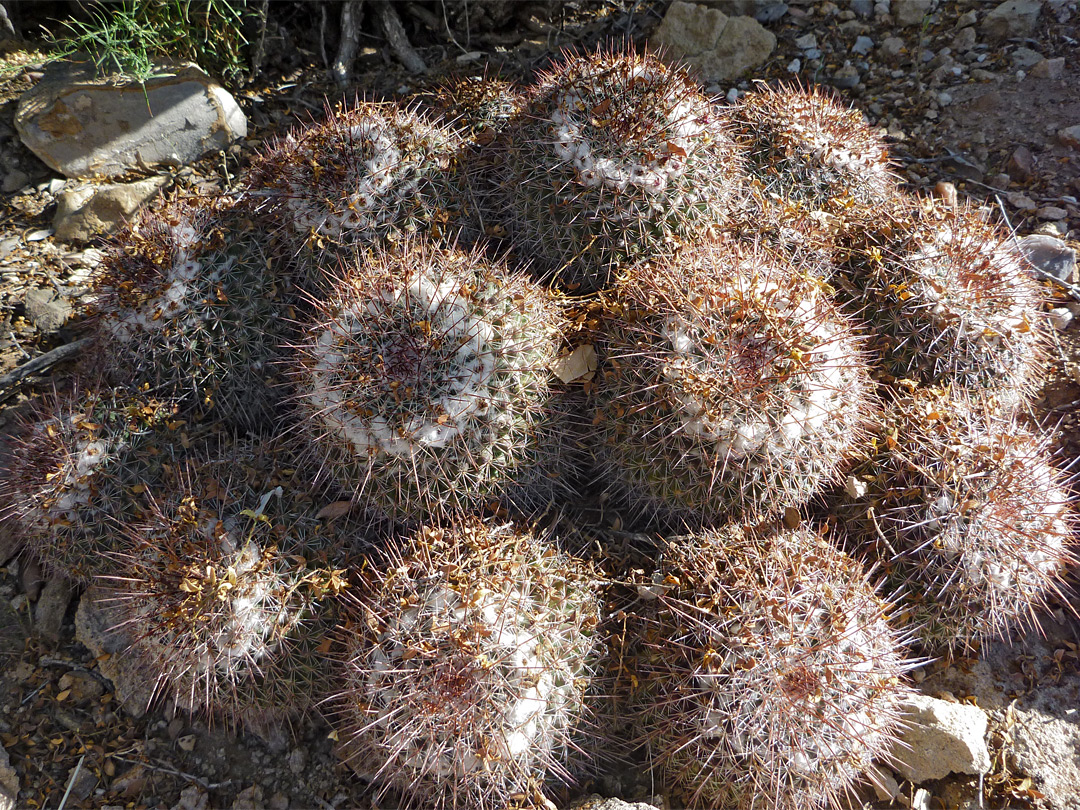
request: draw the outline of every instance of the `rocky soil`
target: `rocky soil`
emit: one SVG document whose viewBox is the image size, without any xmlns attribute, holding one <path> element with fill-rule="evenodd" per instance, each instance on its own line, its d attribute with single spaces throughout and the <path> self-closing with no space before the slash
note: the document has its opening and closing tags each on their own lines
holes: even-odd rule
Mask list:
<svg viewBox="0 0 1080 810">
<path fill-rule="evenodd" d="M 933 192 L 946 206 L 966 196 L 988 206 L 1020 235 L 1047 235 L 1038 263 L 1058 279 L 1049 285 L 1054 363 L 1035 417 L 1055 433 L 1062 467 L 1072 468 L 1080 457 L 1080 289 L 1069 250 L 1080 238 L 1080 13 L 1074 0 L 837 0 L 712 0 L 698 4 L 643 1 L 515 4 L 479 0 L 448 5 L 454 13 L 440 28 L 437 3 L 400 3 L 409 50 L 368 32 L 362 37 L 350 84 L 343 89 L 329 79 L 325 54 L 336 50 L 334 15 L 316 25 L 288 3 L 271 15 L 264 72 L 233 95 L 248 124 L 241 140 L 201 160 L 129 165 L 106 181 L 68 179 L 26 148 L 13 126 L 19 99 L 45 78 L 45 58 L 28 43 L 0 42 L 0 251 L 0 442 L 29 403 L 64 379 L 63 361 L 24 375 L 16 370 L 80 339 L 79 307 L 89 276 L 101 258 L 102 234 L 163 188 L 228 189 L 263 143 L 296 123 L 319 117 L 327 100 L 402 97 L 428 87 L 439 75 L 496 72 L 527 80 L 562 48 L 626 41 L 649 42 L 695 65 L 711 92 L 731 100 L 758 80 L 832 84 L 888 136 L 898 173 L 915 189 Z M 335 764 L 328 728 L 315 719 L 286 738 L 209 726 L 157 706 L 144 714 L 122 707 L 109 652 L 79 643 L 79 595 L 61 580 L 45 581 L 35 561 L 19 556 L 0 522 L 0 646 L 0 808 L 315 808 L 371 807 L 362 782 Z M 1040 621 L 1044 634 L 993 645 L 977 660 L 928 664 L 913 674 L 927 700 L 912 708 L 911 752 L 899 752 L 853 805 L 923 808 L 1080 807 L 1080 597 L 1059 599 Z M 567 805 L 593 792 L 627 801 L 665 802 L 638 770 L 599 774 L 557 800 Z M 587 806 L 615 810 L 629 806 L 615 800 Z M 462 22 L 461 9 L 472 9 L 471 23 Z"/>
</svg>

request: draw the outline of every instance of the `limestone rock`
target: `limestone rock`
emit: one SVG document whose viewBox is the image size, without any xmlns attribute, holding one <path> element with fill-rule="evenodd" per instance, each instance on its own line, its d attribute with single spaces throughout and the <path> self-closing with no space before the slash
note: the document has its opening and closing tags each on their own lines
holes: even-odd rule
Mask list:
<svg viewBox="0 0 1080 810">
<path fill-rule="evenodd" d="M 42 333 L 49 334 L 53 333 L 60 329 L 70 316 L 72 311 L 71 302 L 62 297 L 58 297 L 55 290 L 46 288 L 28 290 L 25 295 L 24 304 L 28 318 Z"/>
<path fill-rule="evenodd" d="M 55 574 L 46 584 L 38 601 L 35 608 L 35 624 L 38 634 L 47 641 L 54 644 L 59 641 L 64 618 L 74 593 L 74 589 L 70 581 L 62 575 Z"/>
<path fill-rule="evenodd" d="M 651 803 L 641 802 L 629 803 L 617 798 L 604 798 L 597 794 L 593 794 L 580 802 L 571 806 L 568 810 L 656 810 L 661 806 L 661 801 L 658 797 Z"/>
<path fill-rule="evenodd" d="M 990 38 L 999 41 L 1007 39 L 1028 37 L 1034 32 L 1042 6 L 1041 0 L 1005 0 L 987 14 L 980 25 L 982 32 Z"/>
<path fill-rule="evenodd" d="M 1075 150 L 1080 150 L 1080 125 L 1074 125 L 1069 127 L 1064 128 L 1058 132 L 1057 137 L 1059 141 L 1063 145 Z"/>
<path fill-rule="evenodd" d="M 96 79 L 86 66 L 56 63 L 36 86 L 21 97 L 14 121 L 23 143 L 53 169 L 69 177 L 114 176 L 130 170 L 187 164 L 212 151 L 219 150 L 247 134 L 247 120 L 230 94 L 195 66 L 159 70 L 163 75 L 146 81 L 145 85 L 127 79 Z"/>
<path fill-rule="evenodd" d="M 893 0 L 890 8 L 897 26 L 904 27 L 921 24 L 923 20 L 933 9 L 937 5 L 936 0 Z"/>
<path fill-rule="evenodd" d="M 985 774 L 991 766 L 990 755 L 985 739 L 989 718 L 980 708 L 965 704 L 949 702 L 916 693 L 905 702 L 905 727 L 901 733 L 899 742 L 890 753 L 895 762 L 894 770 L 913 783 L 918 784 L 944 777 L 950 773 Z"/>
<path fill-rule="evenodd" d="M 53 223 L 56 237 L 62 241 L 76 242 L 87 241 L 96 236 L 112 232 L 148 201 L 154 197 L 166 181 L 165 177 L 152 177 L 131 183 L 88 185 L 66 189 L 59 196 Z"/>
<path fill-rule="evenodd" d="M 16 810 L 18 795 L 20 787 L 18 776 L 10 761 L 6 750 L 0 745 L 0 810 Z"/>
<path fill-rule="evenodd" d="M 683 61 L 700 71 L 704 81 L 708 83 L 725 82 L 735 79 L 748 70 L 763 65 L 776 47 L 776 37 L 752 17 L 745 16 L 729 17 L 717 9 L 676 0 L 671 6 L 653 37 L 652 43 L 674 59 Z"/>
<path fill-rule="evenodd" d="M 120 630 L 115 629 L 116 622 L 107 612 L 100 601 L 104 596 L 100 588 L 90 586 L 84 593 L 76 613 L 76 640 L 83 644 L 99 662 L 98 666 L 102 674 L 112 681 L 118 699 L 129 714 L 136 718 L 144 715 L 153 698 L 156 677 L 139 669 L 133 659 L 122 654 L 130 644 L 130 639 Z"/>
<path fill-rule="evenodd" d="M 1019 247 L 1027 261 L 1045 275 L 1067 284 L 1074 284 L 1077 264 L 1075 251 L 1067 246 L 1063 240 L 1044 234 L 1037 234 L 1024 237 L 1019 240 Z"/>
</svg>

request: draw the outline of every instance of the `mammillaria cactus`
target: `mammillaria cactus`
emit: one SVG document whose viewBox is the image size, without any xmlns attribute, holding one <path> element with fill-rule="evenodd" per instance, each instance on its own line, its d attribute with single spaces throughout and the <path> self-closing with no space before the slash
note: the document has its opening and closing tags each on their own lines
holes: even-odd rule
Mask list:
<svg viewBox="0 0 1080 810">
<path fill-rule="evenodd" d="M 1034 615 L 1061 586 L 1066 567 L 1074 561 L 1074 520 L 1062 479 L 1050 462 L 1044 443 L 1019 424 L 1016 417 L 958 394 L 927 390 L 890 407 L 874 454 L 855 470 L 841 499 L 853 550 L 878 562 L 887 575 L 887 584 L 922 644 L 934 653 L 962 654 L 974 650 L 982 641 L 1035 621 Z"/>
<path fill-rule="evenodd" d="M 851 323 L 833 306 L 822 283 L 763 250 L 719 242 L 682 253 L 656 268 L 641 268 L 613 288 L 607 334 L 601 338 L 604 359 L 596 396 L 595 447 L 610 493 L 626 495 L 633 509 L 691 524 L 726 519 L 751 521 L 801 506 L 834 476 L 856 447 L 867 412 L 873 408 L 868 372 Z"/>
<path fill-rule="evenodd" d="M 98 273 L 94 309 L 96 348 L 94 366 L 114 384 L 134 386 L 160 396 L 183 398 L 188 411 L 200 414 L 210 410 L 247 428 L 258 427 L 272 416 L 278 397 L 274 390 L 274 362 L 284 333 L 282 316 L 285 280 L 270 271 L 265 237 L 236 205 L 221 198 L 178 198 L 143 213 L 120 239 Z"/>
<path fill-rule="evenodd" d="M 629 264 L 663 255 L 679 245 L 694 243 L 717 229 L 738 186 L 739 167 L 733 147 L 709 101 L 683 71 L 668 67 L 655 56 L 597 52 L 585 57 L 568 57 L 531 87 L 527 104 L 517 123 L 510 125 L 501 137 L 505 170 L 501 180 L 501 195 L 505 195 L 510 236 L 519 255 L 535 262 L 538 271 L 559 277 L 571 290 L 598 290 Z"/>
<path fill-rule="evenodd" d="M 160 477 L 162 466 L 170 461 L 170 435 L 184 424 L 176 416 L 176 404 L 114 389 L 76 390 L 63 394 L 55 393 L 46 399 L 18 433 L 2 471 L 2 515 L 48 568 L 83 583 L 104 569 L 106 552 L 117 550 L 117 531 L 125 521 L 138 519 L 149 505 L 145 498 L 146 487 Z"/>
<path fill-rule="evenodd" d="M 399 250 L 375 250 L 335 284 L 332 298 L 318 305 L 320 312 L 298 348 L 299 361 L 294 374 L 301 411 L 300 431 L 311 439 L 327 471 L 344 486 L 371 499 L 392 517 L 406 520 L 449 515 L 505 499 L 521 505 L 557 486 L 564 422 L 554 395 L 549 365 L 559 350 L 564 321 L 555 297 L 521 276 L 486 261 L 482 255 L 416 241 Z"/>
<path fill-rule="evenodd" d="M 271 223 L 286 223 L 289 230 L 314 244 L 316 262 L 325 264 L 334 254 L 324 254 L 318 246 L 361 246 L 377 240 L 399 241 L 417 234 L 453 238 L 468 225 L 470 214 L 458 180 L 457 156 L 465 141 L 454 129 L 429 122 L 416 113 L 393 104 L 360 103 L 330 111 L 325 121 L 289 134 L 254 162 L 248 182 L 263 200 L 255 203 L 268 214 Z M 336 266 L 323 269 L 335 273 Z"/>
<path fill-rule="evenodd" d="M 321 600 L 345 588 L 340 571 L 305 565 L 304 559 L 280 551 L 276 541 L 281 533 L 289 544 L 288 514 L 271 519 L 265 510 L 276 493 L 257 494 L 242 486 L 231 487 L 197 470 L 192 464 L 178 487 L 147 519 L 124 526 L 125 550 L 112 556 L 113 571 L 98 578 L 100 606 L 113 618 L 114 630 L 127 645 L 122 651 L 155 687 L 155 694 L 188 712 L 263 729 L 285 723 L 298 712 L 312 707 L 320 685 L 319 635 L 313 628 L 314 610 Z"/>
<path fill-rule="evenodd" d="M 495 808 L 533 797 L 548 776 L 562 777 L 561 761 L 572 741 L 573 728 L 587 717 L 583 699 L 593 671 L 599 612 L 592 571 L 583 563 L 558 552 L 546 542 L 512 525 L 491 526 L 470 521 L 451 527 L 421 529 L 364 571 L 364 581 L 356 588 L 355 621 L 346 626 L 340 691 L 334 699 L 332 718 L 345 760 L 373 778 L 380 795 L 397 790 L 410 807 Z"/>
<path fill-rule="evenodd" d="M 894 223 L 880 223 L 869 247 L 854 253 L 848 269 L 853 305 L 869 322 L 876 338 L 875 347 L 882 356 L 883 371 L 891 378 L 911 379 L 922 385 L 952 386 L 975 393 L 991 393 L 1010 406 L 1022 404 L 1036 383 L 1042 365 L 1041 292 L 1026 270 L 1018 250 L 1005 232 L 983 221 L 969 208 L 943 212 L 911 206 L 912 210 Z"/>
<path fill-rule="evenodd" d="M 808 90 L 761 85 L 726 111 L 733 135 L 746 156 L 746 169 L 752 186 L 772 205 L 801 210 L 804 216 L 816 211 L 856 220 L 872 218 L 880 214 L 881 203 L 896 195 L 896 183 L 888 167 L 887 145 L 867 124 L 861 113 L 817 87 Z"/>
<path fill-rule="evenodd" d="M 886 605 L 875 595 L 860 564 L 837 549 L 828 539 L 807 528 L 758 534 L 731 526 L 722 530 L 671 539 L 662 548 L 660 565 L 653 576 L 638 587 L 646 603 L 641 607 L 637 676 L 639 682 L 633 713 L 641 742 L 647 743 L 664 781 L 691 806 L 720 808 L 818 808 L 832 806 L 858 782 L 874 758 L 887 757 L 899 725 L 901 701 L 909 692 L 900 679 L 905 669 L 901 639 L 886 623 Z"/>
</svg>

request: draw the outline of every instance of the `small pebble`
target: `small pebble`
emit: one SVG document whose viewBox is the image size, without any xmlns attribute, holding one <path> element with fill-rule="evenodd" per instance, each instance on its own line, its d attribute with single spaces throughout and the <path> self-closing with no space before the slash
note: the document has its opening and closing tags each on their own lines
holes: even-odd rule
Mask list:
<svg viewBox="0 0 1080 810">
<path fill-rule="evenodd" d="M 1063 220 L 1067 217 L 1068 213 L 1065 209 L 1055 206 L 1045 206 L 1036 210 L 1036 214 L 1040 219 L 1054 221 L 1058 221 Z"/>
<path fill-rule="evenodd" d="M 1060 331 L 1065 331 L 1075 316 L 1072 311 L 1066 307 L 1058 307 L 1051 310 L 1047 314 L 1047 319 L 1055 330 Z"/>
<path fill-rule="evenodd" d="M 852 52 L 861 55 L 865 55 L 870 53 L 874 46 L 874 42 L 870 37 L 864 36 L 859 36 L 852 47 Z"/>
<path fill-rule="evenodd" d="M 795 57 L 787 66 L 787 71 L 793 73 L 798 73 L 801 68 L 801 60 Z"/>
<path fill-rule="evenodd" d="M 795 45 L 803 50 L 809 50 L 817 47 L 817 40 L 815 34 L 805 34 L 795 39 Z"/>
</svg>

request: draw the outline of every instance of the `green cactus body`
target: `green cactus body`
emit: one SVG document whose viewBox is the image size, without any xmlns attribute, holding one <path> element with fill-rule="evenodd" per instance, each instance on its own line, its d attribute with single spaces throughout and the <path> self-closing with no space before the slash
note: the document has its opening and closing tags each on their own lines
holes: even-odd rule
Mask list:
<svg viewBox="0 0 1080 810">
<path fill-rule="evenodd" d="M 761 251 L 720 243 L 684 253 L 662 267 L 641 270 L 614 288 L 595 411 L 595 447 L 610 492 L 628 500 L 632 509 L 693 524 L 728 519 L 751 521 L 798 507 L 832 479 L 857 446 L 862 423 L 873 406 L 867 369 L 850 323 L 836 310 L 823 286 Z"/>
<path fill-rule="evenodd" d="M 668 67 L 653 55 L 601 53 L 568 59 L 543 77 L 530 91 L 525 113 L 503 133 L 501 157 L 505 166 L 500 195 L 510 212 L 509 233 L 518 254 L 534 263 L 539 272 L 556 276 L 574 291 L 599 290 L 630 264 L 668 254 L 678 246 L 696 243 L 718 229 L 740 180 L 734 148 L 707 99 L 685 73 Z"/>
<path fill-rule="evenodd" d="M 271 273 L 262 235 L 240 209 L 220 198 L 180 198 L 140 215 L 99 272 L 95 305 L 96 368 L 108 379 L 159 395 L 184 399 L 189 414 L 212 413 L 247 428 L 258 428 L 272 418 L 279 398 L 274 388 L 275 362 L 285 335 L 282 304 L 285 282 Z"/>
<path fill-rule="evenodd" d="M 981 642 L 1033 622 L 1036 611 L 1060 588 L 1068 566 L 1074 561 L 1074 517 L 1062 479 L 1050 462 L 1044 444 L 1012 416 L 985 402 L 973 401 L 957 394 L 928 390 L 897 403 L 889 410 L 875 453 L 855 470 L 840 498 L 853 549 L 873 557 L 887 574 L 886 582 L 921 643 L 932 653 L 963 654 L 977 649 Z"/>
<path fill-rule="evenodd" d="M 559 348 L 564 323 L 555 297 L 523 278 L 470 253 L 417 243 L 400 252 L 374 252 L 361 262 L 359 269 L 341 279 L 299 348 L 299 364 L 295 373 L 304 434 L 311 438 L 327 469 L 342 485 L 366 496 L 395 518 L 411 520 L 454 513 L 505 499 L 520 505 L 558 489 L 558 470 L 565 433 L 549 367 Z"/>
<path fill-rule="evenodd" d="M 639 739 L 647 744 L 664 783 L 690 806 L 720 808 L 820 808 L 833 806 L 858 783 L 873 759 L 887 757 L 899 727 L 902 701 L 910 691 L 900 680 L 906 668 L 900 637 L 886 622 L 886 605 L 875 595 L 860 564 L 837 549 L 831 541 L 806 528 L 762 534 L 733 527 L 672 539 L 663 546 L 658 570 L 638 587 L 644 602 L 638 616 L 637 690 L 631 711 Z"/>
<path fill-rule="evenodd" d="M 1022 405 L 1038 383 L 1043 365 L 1043 337 L 1039 330 L 1042 296 L 1008 235 L 966 210 L 941 212 L 918 209 L 872 237 L 871 247 L 854 253 L 848 268 L 853 304 L 869 322 L 888 377 L 913 380 L 920 385 L 949 386 L 975 394 L 993 394 L 1010 406 Z"/>
<path fill-rule="evenodd" d="M 355 616 L 343 637 L 347 653 L 340 669 L 341 690 L 332 702 L 332 722 L 339 735 L 342 758 L 372 779 L 380 796 L 397 791 L 407 806 L 434 808 L 496 808 L 535 794 L 547 777 L 560 778 L 575 726 L 585 718 L 584 693 L 593 672 L 599 612 L 591 569 L 512 525 L 494 527 L 468 522 L 451 527 L 422 529 L 391 550 L 383 561 L 365 567 L 363 582 L 353 591 Z"/>
<path fill-rule="evenodd" d="M 161 477 L 162 465 L 170 463 L 175 431 L 184 424 L 175 417 L 176 405 L 120 390 L 75 390 L 68 394 L 52 394 L 20 431 L 5 465 L 3 480 L 3 515 L 47 568 L 84 583 L 103 570 L 106 553 L 117 550 L 117 530 L 127 521 L 137 519 L 150 506 L 145 499 L 146 487 Z"/>
</svg>

